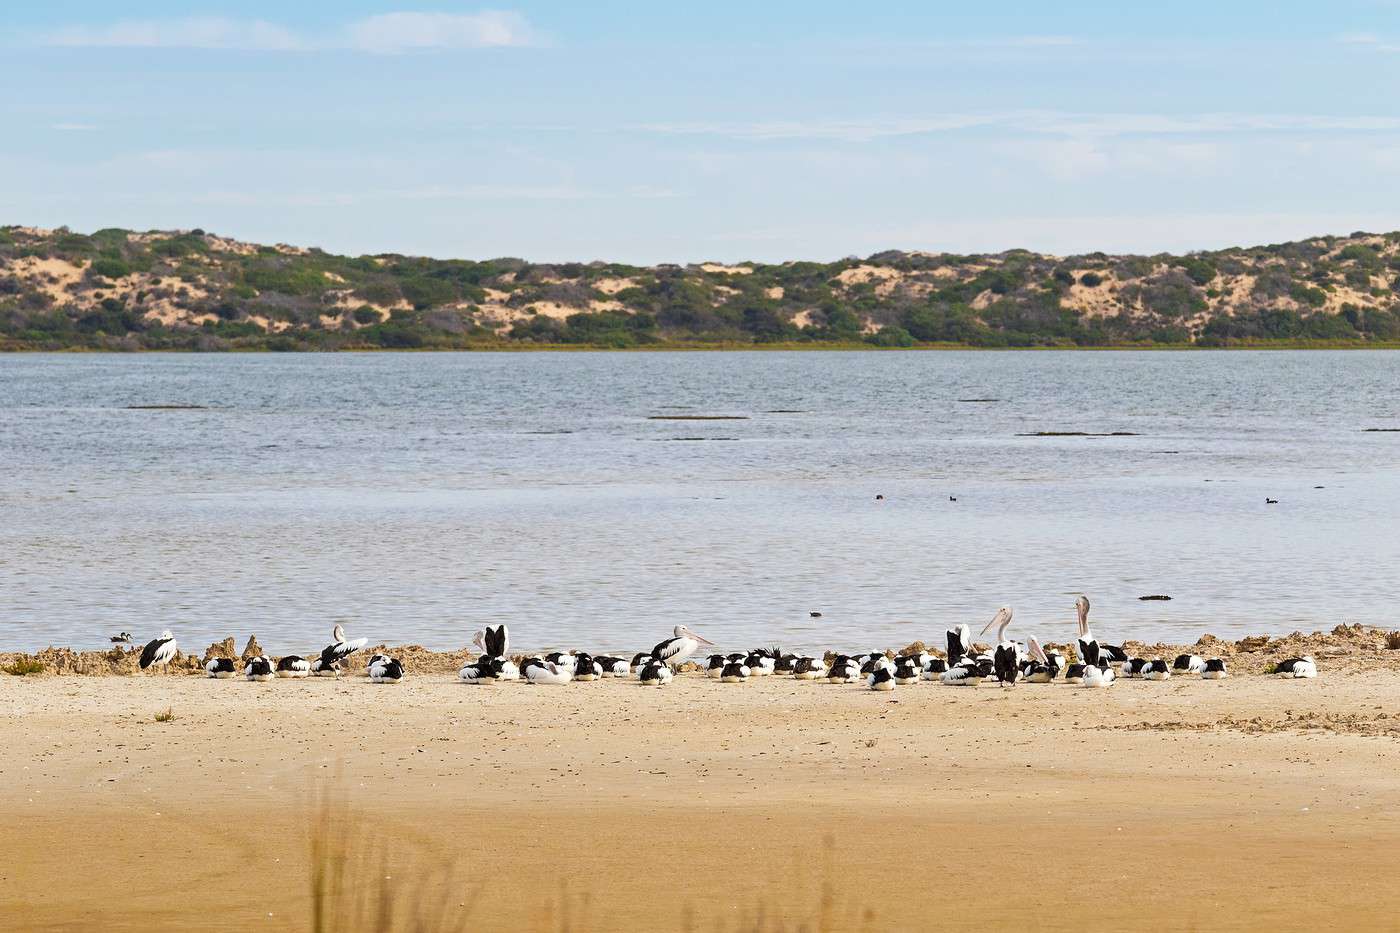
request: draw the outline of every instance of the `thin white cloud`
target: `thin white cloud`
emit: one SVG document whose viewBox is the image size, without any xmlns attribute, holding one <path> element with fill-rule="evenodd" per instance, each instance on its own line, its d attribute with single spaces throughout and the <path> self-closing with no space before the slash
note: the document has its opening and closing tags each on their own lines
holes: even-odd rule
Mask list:
<svg viewBox="0 0 1400 933">
<path fill-rule="evenodd" d="M 1042 111 L 1020 111 L 982 114 L 958 114 L 854 120 L 646 123 L 633 129 L 665 135 L 713 136 L 752 141 L 817 140 L 863 143 L 888 138 L 977 130 L 1054 135 L 1081 139 L 1141 135 L 1210 135 L 1279 132 L 1380 132 L 1400 130 L 1400 117 L 1359 115 L 1339 116 L 1300 114 L 1210 114 L 1176 115 L 1119 113 L 1103 114 L 1066 113 Z"/>
<path fill-rule="evenodd" d="M 1337 36 L 1336 41 L 1342 44 L 1364 47 L 1377 52 L 1392 53 L 1400 52 L 1400 43 L 1372 33 L 1350 33 Z"/>
<path fill-rule="evenodd" d="M 97 129 L 96 125 L 82 123 L 68 122 L 61 122 L 50 125 L 51 130 L 63 132 L 91 132 Z"/>
<path fill-rule="evenodd" d="M 539 44 L 534 30 L 521 14 L 507 11 L 486 10 L 467 14 L 400 12 L 368 16 L 322 34 L 302 33 L 266 20 L 199 17 L 123 21 L 107 25 L 69 27 L 36 38 L 39 45 L 75 48 L 208 49 L 274 52 L 328 51 L 340 50 L 382 54 L 529 46 Z"/>
</svg>

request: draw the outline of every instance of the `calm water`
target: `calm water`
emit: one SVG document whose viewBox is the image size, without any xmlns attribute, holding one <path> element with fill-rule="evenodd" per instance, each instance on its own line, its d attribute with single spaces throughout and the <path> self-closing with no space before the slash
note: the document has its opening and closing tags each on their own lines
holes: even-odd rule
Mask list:
<svg viewBox="0 0 1400 933">
<path fill-rule="evenodd" d="M 252 632 L 274 653 L 322 646 L 334 619 L 370 639 L 461 647 L 479 625 L 507 621 L 521 647 L 647 648 L 681 621 L 726 646 L 880 647 L 940 633 L 949 622 L 984 623 L 1001 603 L 1015 606 L 1020 634 L 1063 637 L 1072 631 L 1072 596 L 1088 592 L 1101 635 L 1185 638 L 1330 627 L 1340 622 L 1394 623 L 1395 568 L 1400 565 L 1400 433 L 1365 433 L 1364 428 L 1400 427 L 1400 352 L 1096 353 L 900 353 L 491 354 L 487 355 L 0 356 L 0 648 L 101 645 L 120 628 L 144 638 L 168 625 L 188 647 Z M 1021 437 L 1039 430 L 1137 433 L 1130 437 Z M 739 415 L 747 420 L 650 420 L 680 414 Z M 206 410 L 128 410 L 129 405 L 204 405 Z M 1172 594 L 1168 604 L 1137 601 L 1147 593 Z"/>
</svg>

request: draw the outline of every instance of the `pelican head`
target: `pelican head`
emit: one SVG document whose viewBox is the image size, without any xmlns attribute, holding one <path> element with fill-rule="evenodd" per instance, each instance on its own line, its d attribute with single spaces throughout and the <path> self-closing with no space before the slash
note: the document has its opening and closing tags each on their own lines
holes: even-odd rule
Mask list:
<svg viewBox="0 0 1400 933">
<path fill-rule="evenodd" d="M 166 629 L 162 631 L 160 638 L 164 639 L 172 639 L 173 637 L 171 630 Z"/>
<path fill-rule="evenodd" d="M 485 637 L 485 633 L 484 630 L 478 630 L 473 637 L 473 643 L 482 653 L 486 653 L 486 649 L 484 641 Z"/>
<path fill-rule="evenodd" d="M 337 623 L 333 629 L 333 640 L 338 643 L 345 641 L 345 633 L 342 625 Z"/>
<path fill-rule="evenodd" d="M 984 635 L 994 627 L 998 628 L 998 640 L 1001 640 L 1004 631 L 1011 623 L 1013 612 L 1010 607 L 1003 606 L 996 613 L 992 619 L 979 634 Z"/>
<path fill-rule="evenodd" d="M 678 638 L 685 637 L 691 638 L 700 644 L 712 646 L 715 644 L 704 638 L 688 628 L 688 626 L 682 625 L 678 625 L 673 628 L 674 636 Z"/>
<path fill-rule="evenodd" d="M 1079 622 L 1081 626 L 1087 625 L 1087 618 L 1090 608 L 1090 602 L 1086 596 L 1081 595 L 1075 600 L 1075 605 Z"/>
</svg>

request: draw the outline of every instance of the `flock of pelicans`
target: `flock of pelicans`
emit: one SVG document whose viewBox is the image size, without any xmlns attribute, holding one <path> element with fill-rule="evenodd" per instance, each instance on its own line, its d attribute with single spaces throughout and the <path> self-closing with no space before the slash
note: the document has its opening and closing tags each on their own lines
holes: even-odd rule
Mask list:
<svg viewBox="0 0 1400 933">
<path fill-rule="evenodd" d="M 871 690 L 885 691 L 924 680 L 955 686 L 976 686 L 987 681 L 1010 687 L 1022 680 L 1028 683 L 1064 682 L 1090 688 L 1109 688 L 1119 677 L 1159 681 L 1184 673 L 1215 681 L 1229 676 L 1225 660 L 1183 653 L 1169 664 L 1164 658 L 1129 657 L 1120 646 L 1099 643 L 1088 626 L 1089 600 L 1082 596 L 1077 599 L 1077 661 L 1070 664 L 1059 650 L 1045 650 L 1033 636 L 1022 643 L 1007 637 L 1013 610 L 1003 606 L 981 632 L 984 636 L 995 627 L 997 643 L 990 653 L 976 651 L 967 624 L 948 629 L 946 658 L 924 651 L 892 657 L 884 652 L 816 657 L 792 655 L 777 648 L 708 656 L 704 673 L 725 683 L 742 683 L 755 676 L 788 675 L 799 680 L 824 680 L 830 683 L 865 683 Z M 569 651 L 512 660 L 505 624 L 477 632 L 473 642 L 482 654 L 459 671 L 461 681 L 478 685 L 519 679 L 539 685 L 635 676 L 642 684 L 660 686 L 670 683 L 678 666 L 710 642 L 683 625 L 675 626 L 672 637 L 630 658 Z M 365 637 L 347 641 L 342 625 L 334 626 L 332 642 L 314 659 L 290 654 L 275 663 L 261 655 L 244 661 L 243 676 L 250 681 L 339 675 L 344 661 L 367 645 Z M 139 663 L 141 670 L 167 665 L 177 654 L 176 642 L 169 630 L 143 647 Z M 400 659 L 375 653 L 367 664 L 368 678 L 375 683 L 399 683 L 406 674 Z M 1310 655 L 1279 661 L 1270 673 L 1285 678 L 1316 678 L 1318 666 Z M 235 660 L 215 657 L 204 664 L 208 677 L 226 679 L 238 676 Z M 111 640 L 128 643 L 132 638 L 124 632 Z"/>
</svg>

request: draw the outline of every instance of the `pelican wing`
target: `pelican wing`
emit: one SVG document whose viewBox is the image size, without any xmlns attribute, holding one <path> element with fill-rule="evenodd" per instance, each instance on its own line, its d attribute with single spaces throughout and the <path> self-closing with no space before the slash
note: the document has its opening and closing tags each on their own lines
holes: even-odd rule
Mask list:
<svg viewBox="0 0 1400 933">
<path fill-rule="evenodd" d="M 173 650 L 167 653 L 163 649 L 168 645 L 173 644 L 174 639 L 158 638 L 145 645 L 139 660 L 139 667 L 144 670 L 159 660 L 163 659 L 168 660 L 173 654 Z"/>
<path fill-rule="evenodd" d="M 651 655 L 660 660 L 667 660 L 680 652 L 682 645 L 683 639 L 678 637 L 674 637 L 657 644 L 652 650 Z"/>
</svg>

